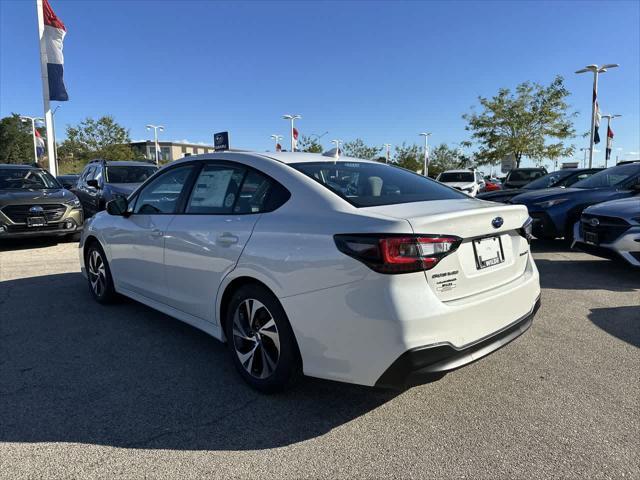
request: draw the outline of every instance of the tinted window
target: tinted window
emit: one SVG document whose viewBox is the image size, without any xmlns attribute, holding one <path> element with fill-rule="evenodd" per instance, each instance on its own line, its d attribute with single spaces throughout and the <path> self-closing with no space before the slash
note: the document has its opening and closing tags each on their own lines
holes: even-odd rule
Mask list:
<svg viewBox="0 0 640 480">
<path fill-rule="evenodd" d="M 209 214 L 218 214 L 231 213 L 236 201 L 239 189 L 245 174 L 246 169 L 223 165 L 205 165 L 201 171 L 192 191 L 191 196 L 187 205 L 186 213 Z"/>
<path fill-rule="evenodd" d="M 115 166 L 109 165 L 106 169 L 106 183 L 142 183 L 145 181 L 155 173 L 157 169 L 155 166 Z"/>
<path fill-rule="evenodd" d="M 435 181 L 401 168 L 379 163 L 339 162 L 315 162 L 291 164 L 289 165 L 305 174 L 357 207 L 362 207 L 447 199 L 460 199 L 469 197 Z"/>
<path fill-rule="evenodd" d="M 566 178 L 574 174 L 574 172 L 560 170 L 562 171 L 553 172 L 543 176 L 532 182 L 528 184 L 523 188 L 527 189 L 540 189 L 549 188 L 557 184 Z"/>
<path fill-rule="evenodd" d="M 166 214 L 175 212 L 182 191 L 193 168 L 192 164 L 174 168 L 159 176 L 143 189 L 138 196 L 134 210 L 134 213 L 143 214 Z"/>
<path fill-rule="evenodd" d="M 37 169 L 25 168 L 8 168 L 4 169 L 0 169 L 0 190 L 5 189 L 56 189 L 61 187 L 57 180 L 46 171 Z"/>
<path fill-rule="evenodd" d="M 449 183 L 458 182 L 474 182 L 474 174 L 471 172 L 443 172 L 438 179 L 441 182 Z"/>
<path fill-rule="evenodd" d="M 290 195 L 288 191 L 278 183 L 266 176 L 254 170 L 249 170 L 243 182 L 238 198 L 234 207 L 234 213 L 258 213 L 274 210 L 287 201 Z"/>
<path fill-rule="evenodd" d="M 540 170 L 514 170 L 509 173 L 507 177 L 507 181 L 531 181 L 538 178 L 542 177 L 546 173 Z"/>
<path fill-rule="evenodd" d="M 82 178 L 85 183 L 86 183 L 86 181 L 92 178 L 93 178 L 93 174 L 95 170 L 95 166 L 90 166 L 85 172 Z"/>
<path fill-rule="evenodd" d="M 572 186 L 576 188 L 595 188 L 612 187 L 624 182 L 627 180 L 640 173 L 640 164 L 628 164 L 609 168 L 599 172 L 584 180 L 577 182 Z"/>
</svg>

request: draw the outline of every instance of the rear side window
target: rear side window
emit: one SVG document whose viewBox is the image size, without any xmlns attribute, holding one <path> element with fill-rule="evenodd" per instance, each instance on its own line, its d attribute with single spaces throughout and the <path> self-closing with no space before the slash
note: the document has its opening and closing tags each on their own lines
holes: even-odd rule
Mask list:
<svg viewBox="0 0 640 480">
<path fill-rule="evenodd" d="M 332 162 L 327 161 L 291 164 L 289 165 L 315 180 L 356 207 L 364 207 L 437 200 L 470 198 L 462 192 L 458 192 L 435 181 L 401 168 L 380 163 L 358 162 Z"/>
<path fill-rule="evenodd" d="M 186 209 L 186 213 L 200 214 L 218 214 L 231 213 L 236 201 L 240 187 L 245 174 L 245 169 L 230 166 L 214 165 L 205 165 L 201 171 L 198 178 L 195 183 Z"/>
</svg>

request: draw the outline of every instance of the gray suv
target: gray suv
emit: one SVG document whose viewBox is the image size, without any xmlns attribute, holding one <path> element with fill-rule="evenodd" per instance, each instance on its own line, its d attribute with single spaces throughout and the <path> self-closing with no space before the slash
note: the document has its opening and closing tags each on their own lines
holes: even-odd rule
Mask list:
<svg viewBox="0 0 640 480">
<path fill-rule="evenodd" d="M 81 174 L 76 185 L 72 190 L 77 196 L 82 204 L 86 218 L 93 216 L 97 212 L 104 210 L 107 202 L 117 197 L 127 197 L 141 184 L 158 170 L 158 166 L 146 162 L 130 161 L 108 161 L 96 158 L 87 164 Z"/>
<path fill-rule="evenodd" d="M 80 202 L 73 193 L 65 189 L 48 171 L 27 165 L 14 165 L 0 164 L 0 239 L 31 236 L 75 236 L 82 229 L 84 218 Z"/>
</svg>

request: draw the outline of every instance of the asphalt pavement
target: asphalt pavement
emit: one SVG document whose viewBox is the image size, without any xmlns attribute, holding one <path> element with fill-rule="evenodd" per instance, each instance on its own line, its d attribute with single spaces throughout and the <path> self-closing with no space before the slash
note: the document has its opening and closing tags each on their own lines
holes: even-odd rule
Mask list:
<svg viewBox="0 0 640 480">
<path fill-rule="evenodd" d="M 225 346 L 190 327 L 128 299 L 110 307 L 95 304 L 79 271 L 76 243 L 34 240 L 0 244 L 0 479 L 39 478 L 377 478 L 640 478 L 640 270 L 570 250 L 560 242 L 534 243 L 533 250 L 542 277 L 542 305 L 529 332 L 493 355 L 428 384 L 401 391 L 385 391 L 305 378 L 294 392 L 266 397 L 245 386 L 234 371 Z"/>
</svg>

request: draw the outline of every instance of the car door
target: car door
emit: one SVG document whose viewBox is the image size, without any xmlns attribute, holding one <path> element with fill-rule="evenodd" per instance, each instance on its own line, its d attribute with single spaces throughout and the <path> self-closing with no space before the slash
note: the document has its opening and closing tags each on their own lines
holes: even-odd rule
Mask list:
<svg viewBox="0 0 640 480">
<path fill-rule="evenodd" d="M 112 228 L 104 232 L 111 251 L 111 268 L 117 288 L 131 291 L 157 301 L 166 302 L 167 287 L 164 269 L 164 248 L 166 231 L 186 191 L 195 167 L 192 163 L 171 168 L 147 184 L 130 202 L 130 212 L 127 216 L 113 217 Z"/>
<path fill-rule="evenodd" d="M 189 314 L 210 321 L 215 321 L 215 300 L 220 282 L 235 266 L 250 237 L 256 223 L 265 208 L 265 202 L 275 187 L 275 181 L 255 170 L 233 162 L 212 162 L 204 165 L 195 183 L 183 212 L 175 215 L 166 233 L 165 252 L 165 265 L 171 306 Z"/>
<path fill-rule="evenodd" d="M 90 218 L 89 209 L 87 203 L 88 202 L 87 187 L 86 182 L 88 178 L 92 175 L 96 165 L 88 165 L 83 172 L 77 183 L 76 188 L 74 192 L 79 199 L 83 207 L 84 214 L 85 218 Z"/>
</svg>

